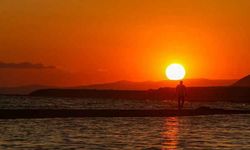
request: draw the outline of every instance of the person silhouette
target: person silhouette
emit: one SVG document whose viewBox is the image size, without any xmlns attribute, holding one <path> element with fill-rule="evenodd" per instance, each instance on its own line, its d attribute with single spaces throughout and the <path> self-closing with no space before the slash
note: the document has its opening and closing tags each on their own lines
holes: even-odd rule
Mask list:
<svg viewBox="0 0 250 150">
<path fill-rule="evenodd" d="M 177 85 L 176 90 L 177 95 L 178 99 L 178 109 L 181 110 L 183 108 L 186 95 L 186 87 L 183 83 L 183 81 L 179 81 L 181 82 Z"/>
</svg>

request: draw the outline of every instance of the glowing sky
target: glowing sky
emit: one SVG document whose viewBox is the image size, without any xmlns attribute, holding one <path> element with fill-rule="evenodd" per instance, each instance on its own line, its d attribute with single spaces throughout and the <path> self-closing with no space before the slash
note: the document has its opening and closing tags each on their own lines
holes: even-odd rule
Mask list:
<svg viewBox="0 0 250 150">
<path fill-rule="evenodd" d="M 55 66 L 61 72 L 67 72 L 76 76 L 73 82 L 88 83 L 114 81 L 123 79 L 136 81 L 153 80 L 165 80 L 165 67 L 171 63 L 181 63 L 187 68 L 187 78 L 233 79 L 240 78 L 250 73 L 250 28 L 250 0 L 0 0 L 0 61 L 10 63 L 29 62 Z M 11 68 L 13 72 L 21 70 Z M 30 78 L 36 78 L 35 75 Z"/>
</svg>

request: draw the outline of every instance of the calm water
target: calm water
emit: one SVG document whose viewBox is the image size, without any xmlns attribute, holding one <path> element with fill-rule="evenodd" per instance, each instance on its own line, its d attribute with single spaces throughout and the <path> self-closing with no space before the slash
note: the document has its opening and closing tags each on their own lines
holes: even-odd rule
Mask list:
<svg viewBox="0 0 250 150">
<path fill-rule="evenodd" d="M 0 149 L 91 149 L 180 149 L 250 149 L 250 115 L 216 115 L 212 116 L 181 117 L 141 118 L 95 118 L 39 119 L 26 119 L 0 120 Z M 109 108 L 126 109 L 135 108 L 144 109 L 149 108 L 153 109 L 168 108 L 175 108 L 176 103 L 173 101 L 141 101 L 107 100 L 81 99 L 65 99 L 43 98 L 15 97 L 0 97 L 0 108 L 10 109 L 11 108 L 51 108 L 56 109 L 61 108 L 82 109 L 87 108 L 94 109 Z M 249 104 L 238 104 L 217 102 L 215 103 L 187 103 L 187 108 L 195 108 L 201 106 L 208 106 L 216 108 L 225 108 L 250 109 Z"/>
<path fill-rule="evenodd" d="M 157 100 L 128 100 L 114 99 L 116 100 L 108 99 L 103 100 L 101 99 L 91 99 L 69 98 L 46 98 L 32 97 L 4 96 L 0 96 L 0 109 L 8 109 L 12 108 L 21 109 L 40 109 L 38 108 L 45 109 L 167 109 L 176 109 L 177 103 L 173 100 L 165 100 L 161 101 Z M 236 109 L 250 109 L 250 103 L 239 103 L 217 102 L 202 103 L 196 102 L 190 102 L 186 101 L 185 104 L 185 108 L 190 108 L 194 109 L 203 106 L 207 106 L 213 108 Z"/>
</svg>

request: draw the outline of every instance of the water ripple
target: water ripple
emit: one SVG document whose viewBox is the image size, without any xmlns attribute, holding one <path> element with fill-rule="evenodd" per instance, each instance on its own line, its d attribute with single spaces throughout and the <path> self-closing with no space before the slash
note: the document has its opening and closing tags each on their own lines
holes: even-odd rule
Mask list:
<svg viewBox="0 0 250 150">
<path fill-rule="evenodd" d="M 217 115 L 215 116 L 178 117 L 160 118 L 89 118 L 75 119 L 71 118 L 65 119 L 32 119 L 28 120 L 24 119 L 12 120 L 0 120 L 0 130 L 1 134 L 0 143 L 0 149 L 112 149 L 162 149 L 221 149 L 250 149 L 250 126 L 250 115 Z"/>
</svg>

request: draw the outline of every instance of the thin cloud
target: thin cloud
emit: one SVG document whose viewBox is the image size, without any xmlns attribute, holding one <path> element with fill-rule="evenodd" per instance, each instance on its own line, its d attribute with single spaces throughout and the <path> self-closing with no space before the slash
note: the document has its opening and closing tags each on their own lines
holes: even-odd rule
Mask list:
<svg viewBox="0 0 250 150">
<path fill-rule="evenodd" d="M 28 62 L 14 63 L 10 63 L 0 62 L 0 69 L 54 69 L 57 67 L 53 66 L 46 66 L 42 64 L 39 63 L 35 64 Z"/>
</svg>

